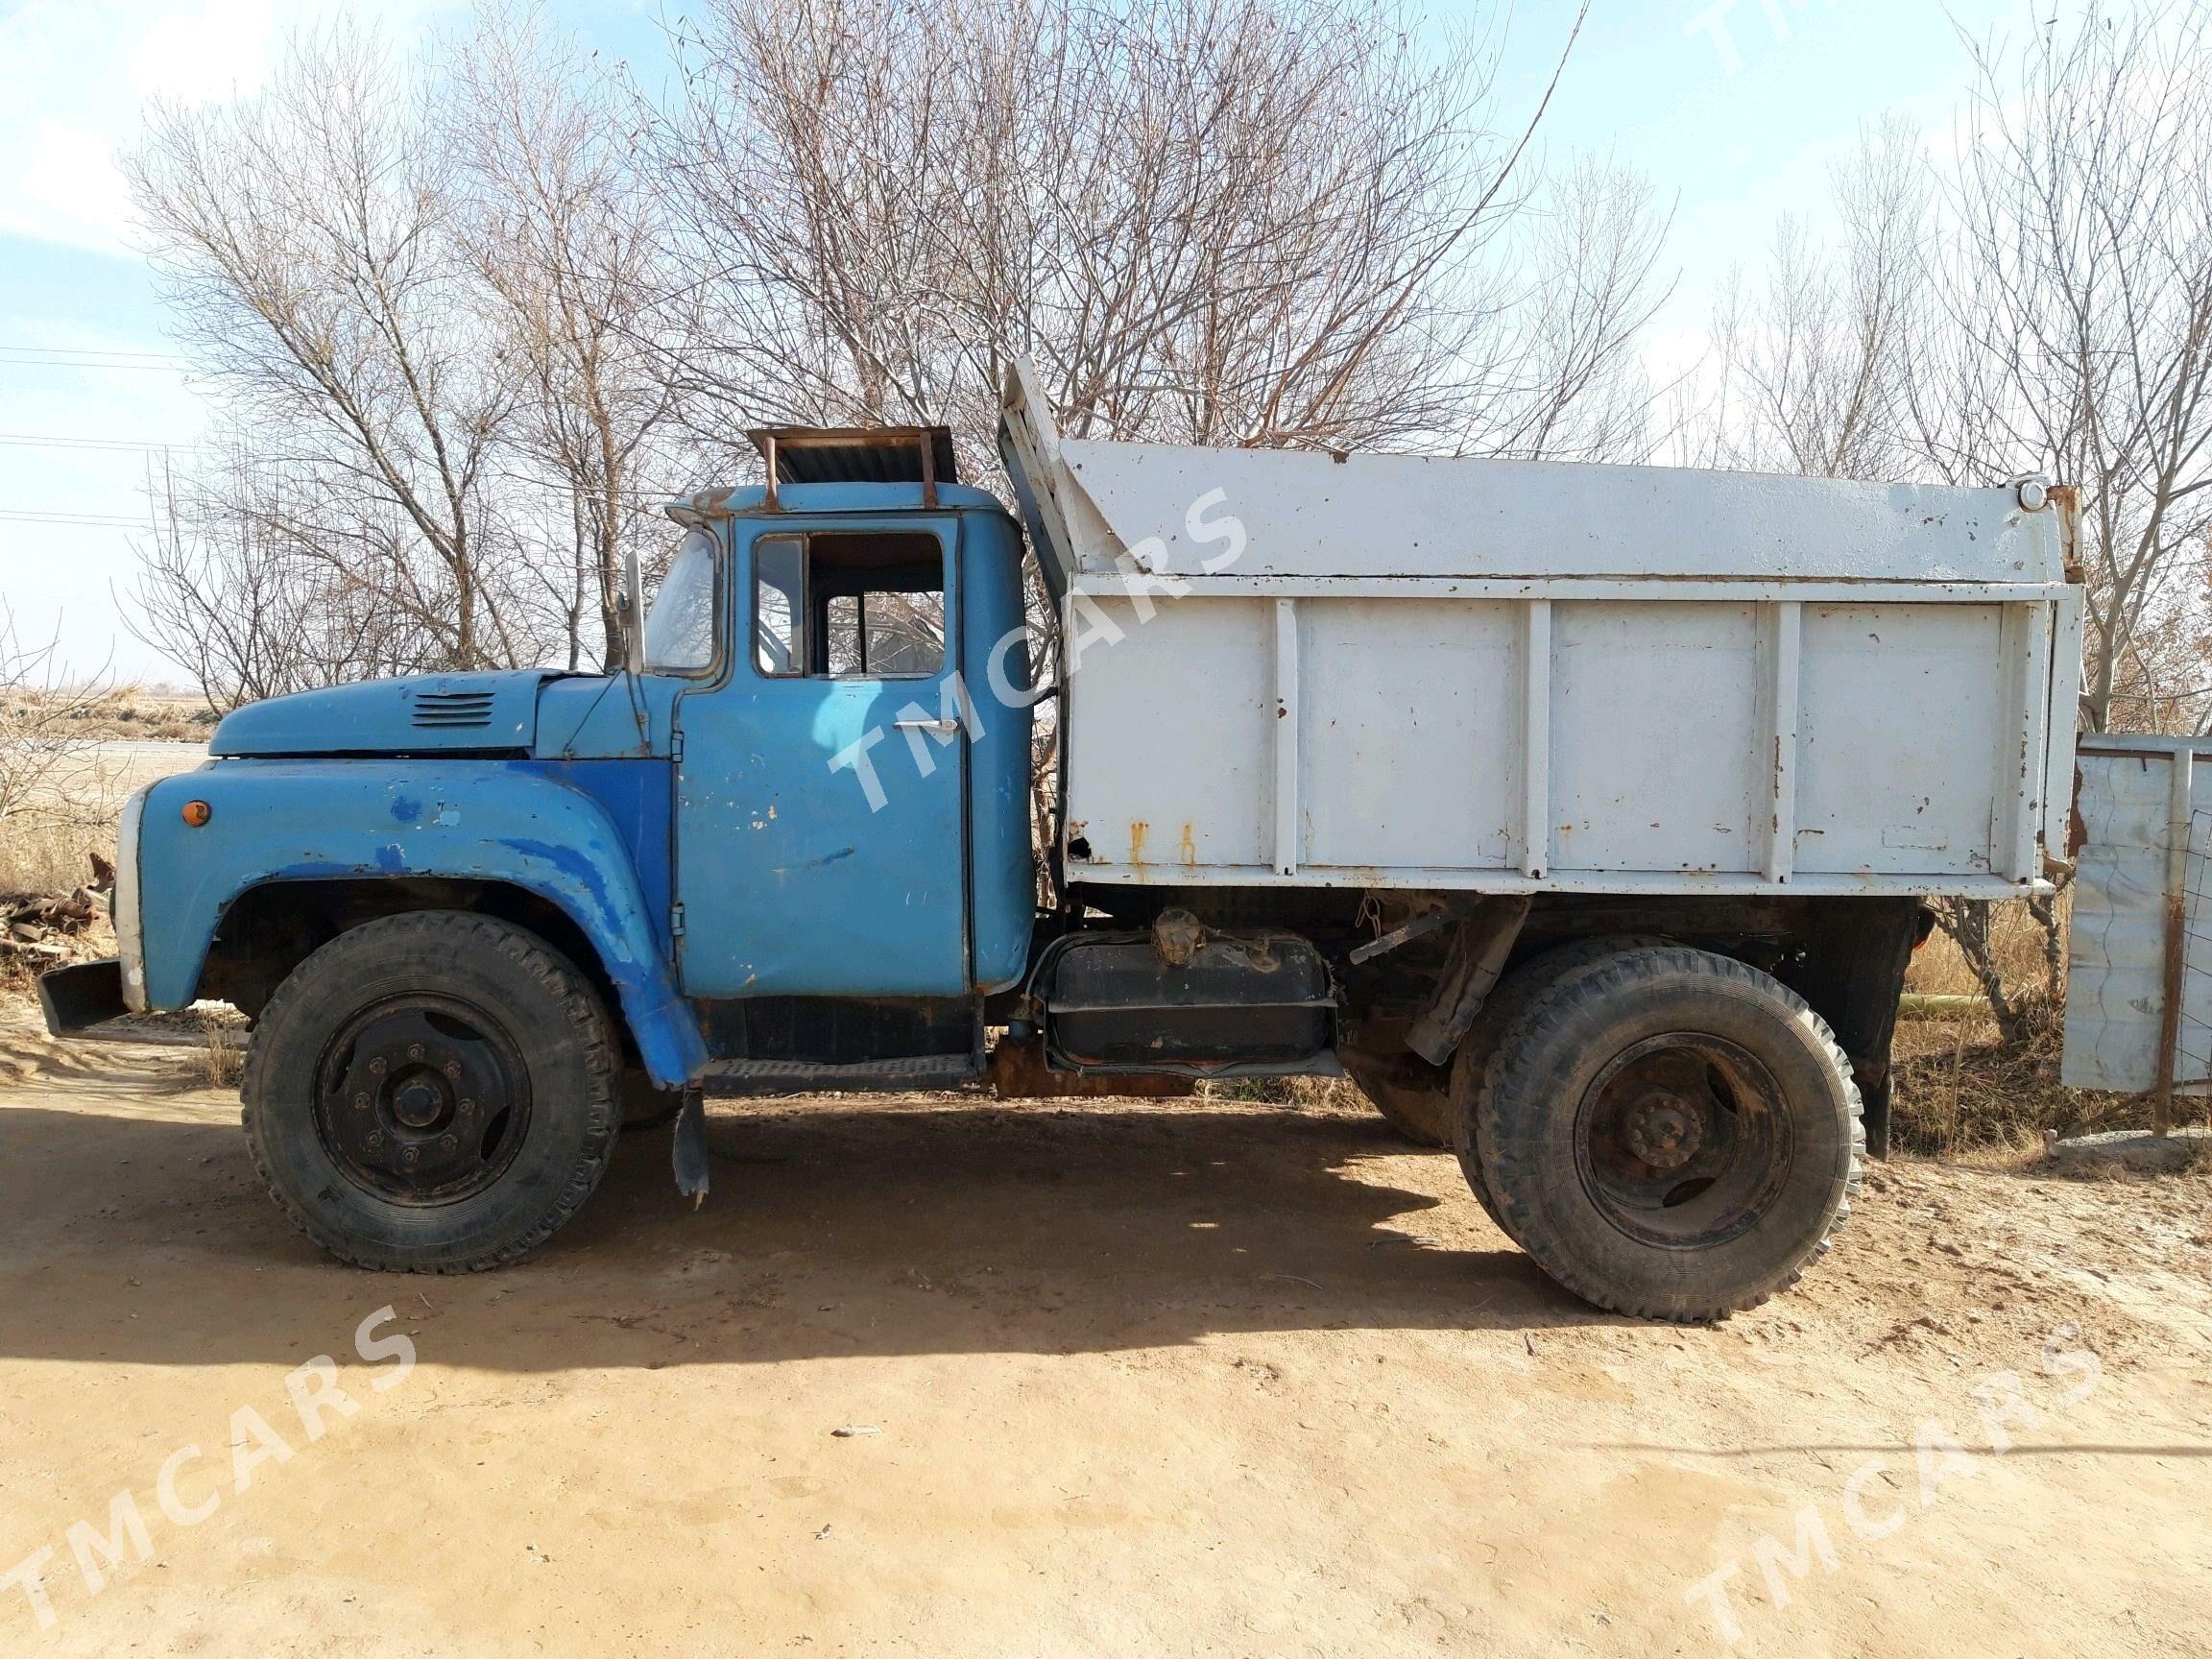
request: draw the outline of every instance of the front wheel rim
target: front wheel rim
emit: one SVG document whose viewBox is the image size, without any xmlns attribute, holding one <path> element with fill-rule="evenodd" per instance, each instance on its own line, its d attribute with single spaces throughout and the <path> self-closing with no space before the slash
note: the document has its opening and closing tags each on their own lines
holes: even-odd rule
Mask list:
<svg viewBox="0 0 2212 1659">
<path fill-rule="evenodd" d="M 1783 1091 L 1765 1063 L 1732 1042 L 1703 1032 L 1671 1032 L 1641 1040 L 1611 1059 L 1584 1091 L 1575 1119 L 1576 1165 L 1586 1195 L 1611 1225 L 1637 1242 L 1668 1249 L 1707 1249 L 1743 1236 L 1767 1215 L 1789 1181 L 1796 1146 Z"/>
<path fill-rule="evenodd" d="M 425 993 L 381 998 L 354 1014 L 325 1047 L 316 1069 L 314 1100 L 317 1136 L 335 1166 L 350 1183 L 387 1201 L 414 1208 L 460 1203 L 491 1188 L 509 1170 L 528 1137 L 532 1115 L 528 1070 L 515 1042 L 498 1020 L 467 1000 Z"/>
</svg>

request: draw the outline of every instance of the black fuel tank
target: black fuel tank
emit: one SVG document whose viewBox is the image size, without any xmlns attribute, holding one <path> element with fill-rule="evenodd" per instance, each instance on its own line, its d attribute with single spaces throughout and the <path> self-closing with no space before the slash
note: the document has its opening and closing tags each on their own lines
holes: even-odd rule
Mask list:
<svg viewBox="0 0 2212 1659">
<path fill-rule="evenodd" d="M 1046 966 L 1040 988 L 1051 1061 L 1058 1067 L 1082 1070 L 1170 1070 L 1218 1075 L 1297 1071 L 1334 1051 L 1335 1001 L 1328 965 L 1315 947 L 1300 936 L 1271 929 L 1203 934 L 1163 947 L 1152 933 L 1097 933 L 1064 940 Z"/>
</svg>

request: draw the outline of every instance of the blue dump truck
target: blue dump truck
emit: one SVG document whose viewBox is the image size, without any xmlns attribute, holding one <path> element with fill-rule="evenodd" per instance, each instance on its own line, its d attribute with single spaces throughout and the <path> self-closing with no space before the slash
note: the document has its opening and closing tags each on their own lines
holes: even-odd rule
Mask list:
<svg viewBox="0 0 2212 1659">
<path fill-rule="evenodd" d="M 252 1021 L 242 1111 L 251 1155 L 284 1214 L 331 1255 L 375 1270 L 492 1268 L 540 1245 L 593 1193 L 626 1120 L 670 1114 L 679 1188 L 705 1192 L 704 1095 L 993 1088 L 1009 1096 L 1185 1091 L 1201 1079 L 1348 1074 L 1409 1139 L 1455 1148 L 1476 1199 L 1570 1290 L 1633 1315 L 1708 1320 L 1790 1285 L 1843 1218 L 1868 1141 L 1884 1150 L 1890 1024 L 1929 893 L 2002 899 L 2040 891 L 2062 860 L 2081 613 L 2070 494 L 2032 481 L 1992 490 L 1908 489 L 1662 469 L 1190 448 L 1064 439 L 1022 371 L 1006 384 L 1000 444 L 1014 502 L 961 484 L 944 429 L 758 432 L 767 483 L 671 502 L 672 557 L 613 673 L 466 672 L 338 686 L 239 708 L 220 724 L 207 765 L 139 792 L 121 825 L 115 959 L 51 974 L 41 989 L 58 1034 L 113 1033 L 122 1015 L 225 1000 Z M 1025 560 L 1058 622 L 1033 664 Z M 1036 776 L 1040 703 L 1058 724 L 1052 764 Z"/>
</svg>

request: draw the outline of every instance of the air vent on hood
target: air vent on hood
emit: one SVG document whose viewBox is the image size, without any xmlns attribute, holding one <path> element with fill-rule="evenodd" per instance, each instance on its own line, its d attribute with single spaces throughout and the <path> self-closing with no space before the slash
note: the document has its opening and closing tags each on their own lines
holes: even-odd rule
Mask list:
<svg viewBox="0 0 2212 1659">
<path fill-rule="evenodd" d="M 489 690 L 459 691 L 420 693 L 414 700 L 412 724 L 416 729 L 440 731 L 477 729 L 490 725 L 494 694 Z"/>
</svg>

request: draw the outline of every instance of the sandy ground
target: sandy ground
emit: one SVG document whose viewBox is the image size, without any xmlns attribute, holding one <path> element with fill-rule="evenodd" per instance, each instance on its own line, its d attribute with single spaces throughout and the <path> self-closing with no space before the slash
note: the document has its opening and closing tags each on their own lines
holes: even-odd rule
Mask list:
<svg viewBox="0 0 2212 1659">
<path fill-rule="evenodd" d="M 1878 1172 L 1843 1246 L 1792 1296 L 1714 1331 L 1645 1327 L 1598 1313 L 1554 1290 L 1485 1223 L 1448 1156 L 1407 1153 L 1367 1117 L 1177 1103 L 795 1102 L 715 1114 L 713 1197 L 695 1213 L 674 1199 L 664 1130 L 633 1136 L 581 1219 L 521 1267 L 466 1281 L 372 1277 L 328 1264 L 293 1234 L 253 1182 L 229 1097 L 192 1086 L 186 1055 L 108 1050 L 69 1063 L 19 1029 L 0 1036 L 0 1572 L 39 1552 L 54 1623 L 42 1631 L 19 1584 L 0 1588 L 0 1654 L 2201 1654 L 2212 1615 L 2212 1181 L 2083 1185 L 1915 1164 Z M 124 1530 L 91 1595 L 69 1537 L 128 1490 L 146 1523 L 148 1560 Z M 309 1440 L 286 1375 L 322 1354 L 355 1408 Z M 1973 1391 L 2000 1372 L 2042 1416 L 1995 1453 Z M 388 1303 L 417 1362 L 356 1354 L 355 1326 Z M 1692 1585 L 1728 1567 L 1735 1647 Z M 1826 1533 L 1791 1564 L 1808 1505 Z"/>
<path fill-rule="evenodd" d="M 177 773 L 196 769 L 208 758 L 205 744 L 188 742 L 118 740 L 102 742 L 91 752 L 91 761 L 103 789 L 119 801 L 143 785 Z"/>
</svg>

